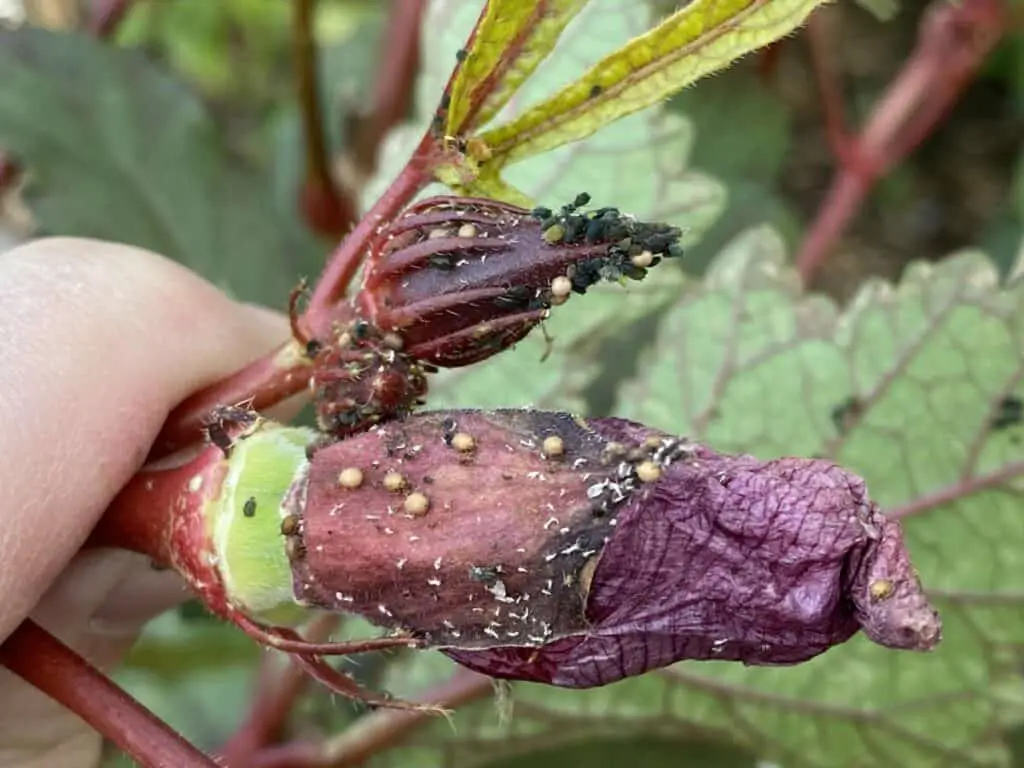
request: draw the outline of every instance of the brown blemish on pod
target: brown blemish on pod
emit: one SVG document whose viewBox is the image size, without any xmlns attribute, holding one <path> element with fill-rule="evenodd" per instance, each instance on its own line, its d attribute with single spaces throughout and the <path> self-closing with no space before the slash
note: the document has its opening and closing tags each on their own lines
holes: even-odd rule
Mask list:
<svg viewBox="0 0 1024 768">
<path fill-rule="evenodd" d="M 282 520 L 280 530 L 282 535 L 290 537 L 295 535 L 299 532 L 300 524 L 300 517 L 295 514 L 287 514 Z"/>
<path fill-rule="evenodd" d="M 593 577 L 600 559 L 600 555 L 596 555 L 589 558 L 584 564 L 579 572 L 579 586 L 580 592 L 584 600 L 585 600 L 590 591 Z"/>
</svg>

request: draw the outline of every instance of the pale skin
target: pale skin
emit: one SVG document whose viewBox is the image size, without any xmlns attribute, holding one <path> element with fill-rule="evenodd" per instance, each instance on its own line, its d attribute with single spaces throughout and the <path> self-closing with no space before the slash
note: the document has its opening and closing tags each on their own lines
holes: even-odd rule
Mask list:
<svg viewBox="0 0 1024 768">
<path fill-rule="evenodd" d="M 36 241 L 0 254 L 0 538 L 0 638 L 5 638 L 28 615 L 102 667 L 110 670 L 124 656 L 146 620 L 189 597 L 176 575 L 154 571 L 141 556 L 111 551 L 78 553 L 81 545 L 116 492 L 140 466 L 171 408 L 192 392 L 228 374 L 289 338 L 284 316 L 235 302 L 193 273 L 158 255 L 125 246 L 82 239 L 61 238 Z M 91 768 L 99 763 L 101 738 L 82 721 L 5 670 L 0 670 L 0 768 Z"/>
</svg>

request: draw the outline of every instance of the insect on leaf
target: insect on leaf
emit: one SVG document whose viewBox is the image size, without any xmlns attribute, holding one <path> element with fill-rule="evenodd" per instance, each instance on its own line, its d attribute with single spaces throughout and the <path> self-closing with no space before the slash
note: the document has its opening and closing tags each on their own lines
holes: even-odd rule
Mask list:
<svg viewBox="0 0 1024 768">
<path fill-rule="evenodd" d="M 450 92 L 451 98 L 446 125 L 446 134 L 456 136 L 486 123 L 500 110 L 555 46 L 564 28 L 589 0 L 492 0 L 487 3 L 452 79 Z"/>
<path fill-rule="evenodd" d="M 492 154 L 487 170 L 493 170 L 512 162 L 589 136 L 604 125 L 661 101 L 703 76 L 726 67 L 730 62 L 795 30 L 823 0 L 695 0 L 651 30 L 600 61 L 577 80 L 517 118 L 482 135 Z"/>
</svg>

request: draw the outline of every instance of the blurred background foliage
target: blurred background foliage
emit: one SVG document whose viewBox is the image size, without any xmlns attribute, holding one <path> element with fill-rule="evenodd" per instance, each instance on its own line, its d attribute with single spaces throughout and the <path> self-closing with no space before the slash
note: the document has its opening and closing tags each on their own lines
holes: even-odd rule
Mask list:
<svg viewBox="0 0 1024 768">
<path fill-rule="evenodd" d="M 586 189 L 598 205 L 615 205 L 689 227 L 684 270 L 662 272 L 629 293 L 607 288 L 553 317 L 555 353 L 541 365 L 539 337 L 486 365 L 439 375 L 433 405 L 534 405 L 625 415 L 712 440 L 719 448 L 771 455 L 789 452 L 835 456 L 866 476 L 875 496 L 891 507 L 911 504 L 970 470 L 955 446 L 974 445 L 982 468 L 995 471 L 1022 459 L 1018 429 L 984 432 L 993 403 L 1016 397 L 1022 375 L 1020 291 L 995 291 L 992 266 L 1005 276 L 1021 250 L 1024 225 L 1024 34 L 1008 33 L 937 131 L 877 186 L 817 277 L 818 296 L 804 297 L 787 262 L 819 207 L 835 168 L 807 45 L 800 35 L 584 142 L 515 169 L 510 179 L 550 206 Z M 282 308 L 299 276 L 315 276 L 333 244 L 305 226 L 297 201 L 304 160 L 292 65 L 291 8 L 286 0 L 139 0 L 109 42 L 80 33 L 90 3 L 85 0 L 0 0 L 0 17 L 17 30 L 0 39 L 0 145 L 25 165 L 25 179 L 5 194 L 0 211 L 0 246 L 40 233 L 87 235 L 131 242 L 173 256 L 242 298 Z M 781 766 L 1024 765 L 1024 693 L 1019 674 L 1024 631 L 1024 532 L 1017 504 L 967 491 L 907 527 L 926 580 L 946 595 L 947 648 L 928 659 L 881 652 L 856 641 L 794 671 L 688 666 L 586 693 L 516 685 L 511 718 L 489 699 L 418 732 L 407 744 L 372 759 L 379 766 Z M 371 0 L 319 0 L 314 24 L 333 170 L 368 203 L 385 186 L 418 138 L 479 2 L 435 1 L 424 28 L 422 68 L 409 124 L 385 138 L 377 175 L 361 182 L 348 155 L 352 121 L 367 109 L 390 4 Z M 217 748 L 245 717 L 263 652 L 192 604 L 155 620 L 117 679 L 200 747 Z M 861 124 L 912 49 L 926 2 L 872 2 L 823 9 L 851 125 Z M 677 4 L 663 0 L 597 0 L 524 92 L 527 101 L 551 90 Z M 345 660 L 355 676 L 402 695 L 445 680 L 453 665 L 438 655 L 421 653 Z M 364 714 L 359 707 L 311 687 L 287 721 L 290 738 L 328 738 Z M 863 429 L 846 435 L 836 409 L 859 398 L 870 405 Z M 934 270 L 912 267 L 896 293 L 872 279 L 897 280 L 919 260 L 944 263 Z M 937 395 L 921 384 L 944 376 L 955 384 Z M 112 751 L 107 765 L 129 765 Z M 369 631 L 349 621 L 345 632 Z"/>
</svg>

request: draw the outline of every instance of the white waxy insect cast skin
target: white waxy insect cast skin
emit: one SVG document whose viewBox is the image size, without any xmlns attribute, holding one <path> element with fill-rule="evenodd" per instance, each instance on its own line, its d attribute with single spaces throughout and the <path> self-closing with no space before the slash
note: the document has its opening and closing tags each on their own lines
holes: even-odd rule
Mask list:
<svg viewBox="0 0 1024 768">
<path fill-rule="evenodd" d="M 235 444 L 228 459 L 229 467 L 218 499 L 208 504 L 206 512 L 214 556 L 229 602 L 254 619 L 282 625 L 297 623 L 308 616 L 308 610 L 297 605 L 294 597 L 292 572 L 281 529 L 283 516 L 282 503 L 290 488 L 308 469 L 306 447 L 317 438 L 317 432 L 308 428 L 287 427 L 265 422 L 258 430 Z"/>
</svg>

